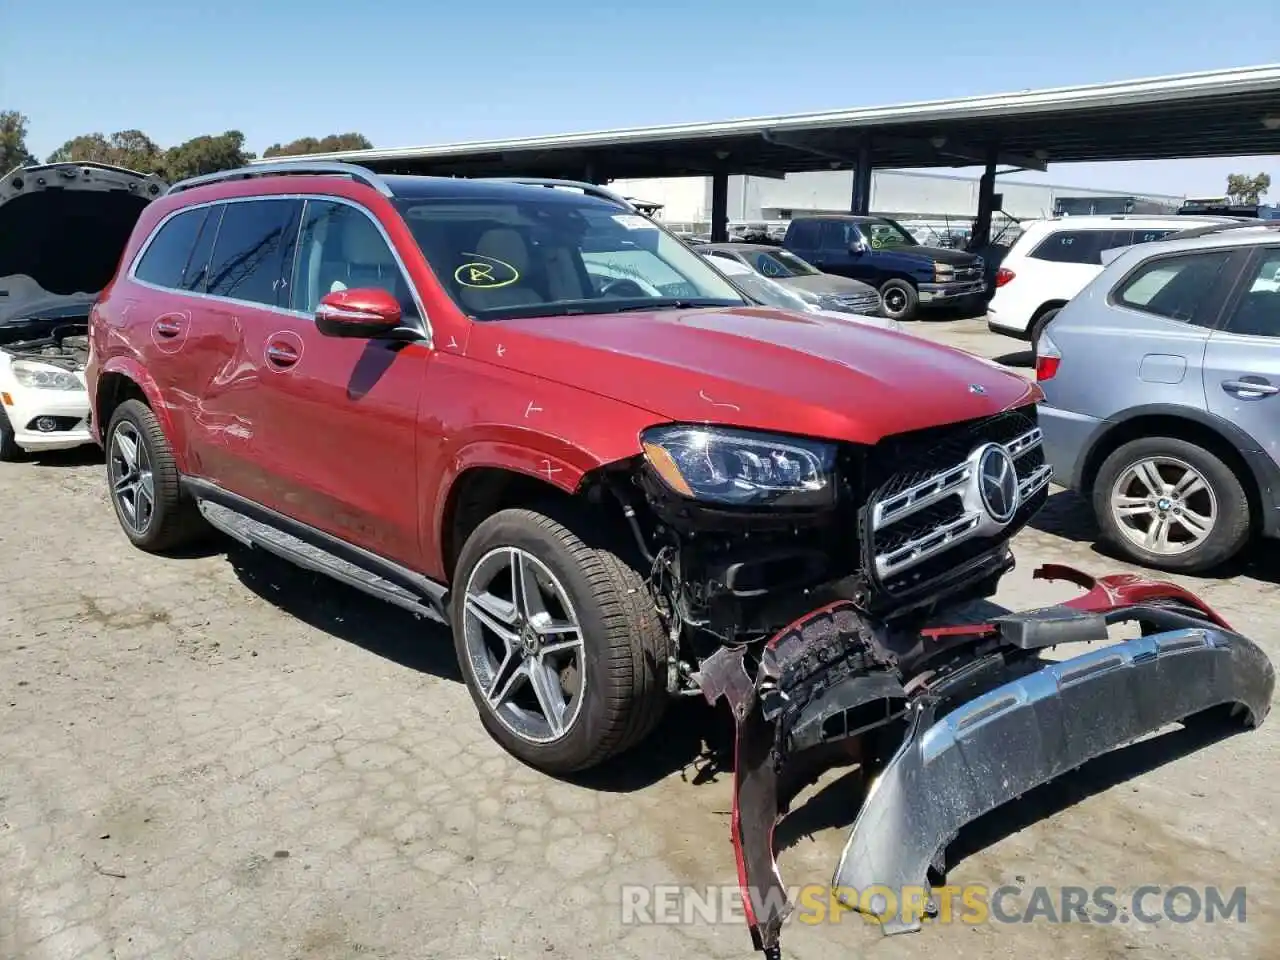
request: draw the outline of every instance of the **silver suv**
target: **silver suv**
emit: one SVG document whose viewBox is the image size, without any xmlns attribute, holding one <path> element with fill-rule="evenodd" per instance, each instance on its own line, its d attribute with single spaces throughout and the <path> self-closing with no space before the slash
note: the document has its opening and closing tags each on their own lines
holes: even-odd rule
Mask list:
<svg viewBox="0 0 1280 960">
<path fill-rule="evenodd" d="M 1198 573 L 1236 556 L 1253 535 L 1280 536 L 1280 230 L 1278 225 L 1201 227 L 1195 236 L 1127 247 L 1053 319 L 1037 343 L 1037 378 L 1047 397 L 1040 414 L 1046 453 L 1058 483 L 1090 496 L 1103 538 L 1131 560 L 1163 570 Z"/>
</svg>

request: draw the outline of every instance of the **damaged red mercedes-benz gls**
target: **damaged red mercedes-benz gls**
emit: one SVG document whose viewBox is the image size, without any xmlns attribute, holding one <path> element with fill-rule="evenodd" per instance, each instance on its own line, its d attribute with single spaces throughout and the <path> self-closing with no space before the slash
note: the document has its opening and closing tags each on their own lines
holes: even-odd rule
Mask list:
<svg viewBox="0 0 1280 960">
<path fill-rule="evenodd" d="M 609 191 L 587 184 L 378 176 L 362 168 L 303 160 L 265 164 L 179 184 L 146 209 L 91 320 L 90 398 L 107 457 L 111 499 L 127 538 L 145 550 L 164 550 L 210 526 L 451 626 L 462 671 L 486 729 L 516 757 L 555 774 L 583 769 L 641 743 L 674 695 L 727 699 L 737 725 L 733 844 L 755 947 L 776 957 L 786 908 L 772 846 L 773 825 L 799 785 L 830 761 L 859 762 L 874 777 L 833 880 L 836 890 L 924 884 L 960 826 L 1023 792 L 1168 722 L 1227 706 L 1255 725 L 1267 715 L 1275 677 L 1266 656 L 1195 597 L 1170 584 L 1049 569 L 1087 591 L 1063 606 L 1013 613 L 988 601 L 1013 563 L 1009 542 L 1046 500 L 1049 482 L 1032 383 L 982 359 L 899 333 L 760 306 L 684 244 Z M 1086 640 L 1099 646 L 1065 662 L 1041 658 L 1047 648 Z M 1140 638 L 1111 643 L 1110 626 L 1137 621 Z"/>
</svg>

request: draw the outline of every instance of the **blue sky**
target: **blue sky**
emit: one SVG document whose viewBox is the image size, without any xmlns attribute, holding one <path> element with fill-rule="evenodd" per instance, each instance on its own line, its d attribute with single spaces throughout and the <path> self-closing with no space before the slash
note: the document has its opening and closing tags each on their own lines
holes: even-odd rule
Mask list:
<svg viewBox="0 0 1280 960">
<path fill-rule="evenodd" d="M 6 10 L 0 50 L 0 108 L 21 110 L 30 119 L 29 146 L 41 157 L 77 133 L 141 128 L 164 147 L 195 135 L 240 128 L 254 150 L 302 136 L 359 129 L 378 146 L 411 145 L 893 103 L 1260 64 L 1273 60 L 1280 33 L 1280 4 L 1273 0 L 1237 0 L 1217 16 L 1203 0 L 1075 0 L 1069 3 L 915 0 L 896 4 L 863 0 L 655 0 L 608 5 L 584 0 L 493 0 L 489 4 L 394 0 L 352 4 L 349 0 L 229 0 L 189 6 L 146 0 L 116 6 L 95 0 L 61 0 L 51 6 L 19 3 Z M 1221 193 L 1227 173 L 1269 171 L 1277 182 L 1272 199 L 1280 199 L 1280 144 L 1269 158 L 1053 166 L 1041 179 L 1059 183 L 1191 195 Z"/>
</svg>

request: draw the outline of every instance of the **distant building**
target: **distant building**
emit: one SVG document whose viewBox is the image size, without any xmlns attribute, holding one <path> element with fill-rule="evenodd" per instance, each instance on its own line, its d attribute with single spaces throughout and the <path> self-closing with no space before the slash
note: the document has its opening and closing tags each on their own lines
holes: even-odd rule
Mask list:
<svg viewBox="0 0 1280 960">
<path fill-rule="evenodd" d="M 728 193 L 728 217 L 731 222 L 763 222 L 787 220 L 798 214 L 848 212 L 854 179 L 850 170 L 791 174 L 782 180 L 750 176 L 730 177 Z M 979 185 L 978 177 L 915 171 L 876 170 L 872 179 L 871 210 L 896 219 L 937 222 L 968 221 L 976 214 Z M 1028 182 L 1002 177 L 997 180 L 998 210 L 1017 220 L 1056 216 L 1061 202 L 1067 206 L 1066 213 L 1075 214 L 1087 204 L 1105 208 L 1094 212 L 1112 212 L 1109 207 L 1131 205 L 1135 213 L 1177 210 L 1184 198 Z M 609 186 L 620 193 L 663 205 L 659 218 L 672 226 L 685 225 L 696 232 L 699 225 L 709 225 L 711 202 L 710 177 L 613 181 Z"/>
</svg>

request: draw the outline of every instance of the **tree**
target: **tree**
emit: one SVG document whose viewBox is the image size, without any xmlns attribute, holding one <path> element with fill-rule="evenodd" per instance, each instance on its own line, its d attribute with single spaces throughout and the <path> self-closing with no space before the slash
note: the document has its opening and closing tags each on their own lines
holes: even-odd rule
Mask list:
<svg viewBox="0 0 1280 960">
<path fill-rule="evenodd" d="M 172 182 L 190 177 L 217 172 L 242 166 L 256 156 L 244 150 L 244 135 L 241 131 L 231 130 L 216 136 L 199 136 L 171 148 L 164 153 L 163 174 Z"/>
<path fill-rule="evenodd" d="M 370 149 L 374 146 L 364 135 L 354 132 L 329 135 L 319 139 L 310 136 L 299 138 L 286 144 L 275 143 L 264 151 L 264 158 L 312 154 L 354 150 Z"/>
<path fill-rule="evenodd" d="M 1243 174 L 1230 174 L 1227 178 L 1227 192 L 1230 202 L 1238 204 L 1254 204 L 1259 203 L 1262 197 L 1266 195 L 1271 184 L 1271 176 L 1267 173 L 1260 173 L 1253 177 Z"/>
<path fill-rule="evenodd" d="M 27 148 L 25 140 L 27 132 L 27 118 L 16 111 L 0 111 L 0 176 L 17 167 L 36 163 L 36 159 Z"/>
<path fill-rule="evenodd" d="M 66 142 L 49 156 L 48 162 L 97 162 L 121 167 L 147 174 L 160 172 L 163 160 L 163 153 L 158 145 L 142 132 L 135 129 L 116 132 L 107 137 L 97 132 L 78 136 Z"/>
</svg>

